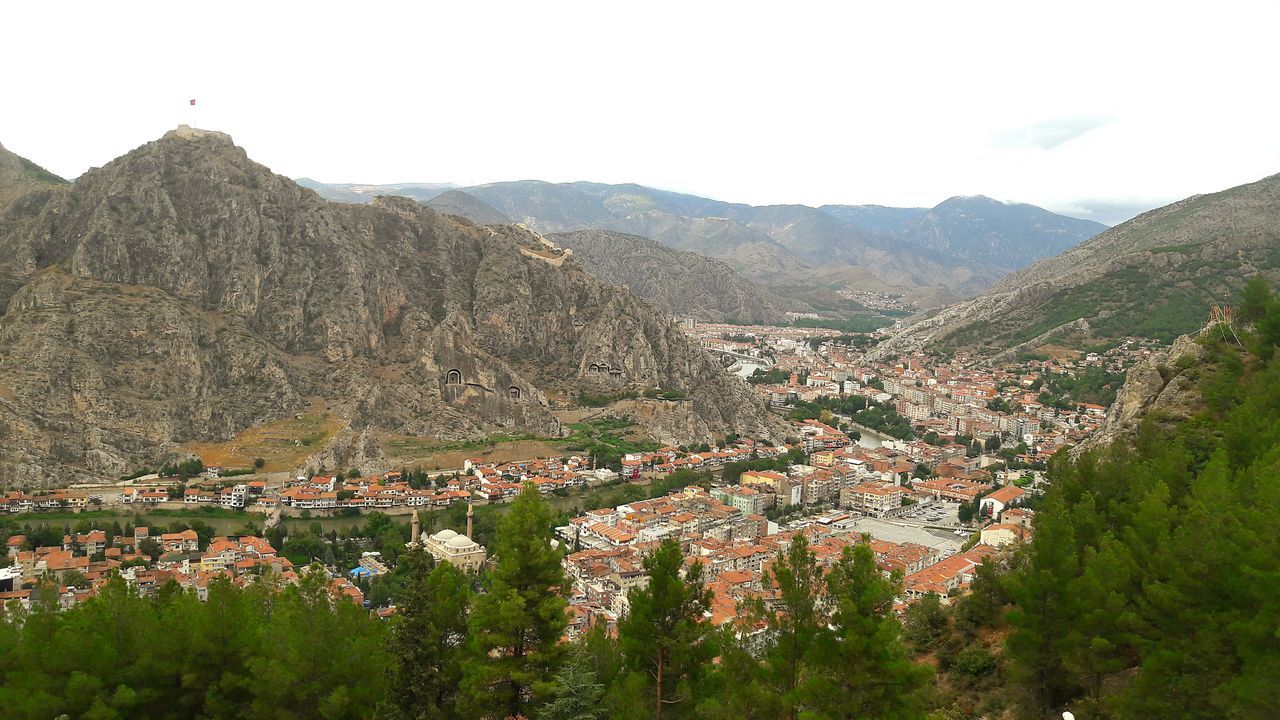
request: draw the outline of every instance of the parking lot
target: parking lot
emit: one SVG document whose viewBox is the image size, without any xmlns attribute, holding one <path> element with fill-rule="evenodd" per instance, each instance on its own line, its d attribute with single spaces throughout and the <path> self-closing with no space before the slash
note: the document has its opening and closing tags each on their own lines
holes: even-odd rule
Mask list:
<svg viewBox="0 0 1280 720">
<path fill-rule="evenodd" d="M 927 525 L 940 525 L 955 527 L 959 525 L 958 514 L 959 504 L 943 501 L 935 501 L 929 504 L 912 506 L 906 513 L 900 515 L 897 519 L 907 523 Z"/>
<path fill-rule="evenodd" d="M 936 549 L 945 555 L 957 552 L 973 531 L 965 529 L 960 535 L 955 534 L 955 528 L 959 528 L 958 513 L 958 504 L 939 501 L 915 507 L 901 516 L 881 519 L 868 517 L 858 518 L 854 532 L 865 532 L 878 539 L 899 543 L 910 542 Z"/>
<path fill-rule="evenodd" d="M 865 517 L 858 519 L 854 532 L 868 532 L 873 538 L 898 543 L 909 542 L 937 549 L 945 555 L 948 550 L 956 552 L 967 538 L 959 536 L 944 530 L 931 530 L 917 525 L 905 523 L 895 520 L 887 520 Z"/>
</svg>

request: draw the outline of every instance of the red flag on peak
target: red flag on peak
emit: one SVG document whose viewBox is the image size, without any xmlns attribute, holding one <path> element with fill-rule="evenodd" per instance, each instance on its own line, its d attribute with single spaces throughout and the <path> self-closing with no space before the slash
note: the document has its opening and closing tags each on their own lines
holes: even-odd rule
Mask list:
<svg viewBox="0 0 1280 720">
<path fill-rule="evenodd" d="M 196 100 L 194 99 L 190 99 L 189 103 L 191 106 L 195 106 L 196 104 Z"/>
</svg>

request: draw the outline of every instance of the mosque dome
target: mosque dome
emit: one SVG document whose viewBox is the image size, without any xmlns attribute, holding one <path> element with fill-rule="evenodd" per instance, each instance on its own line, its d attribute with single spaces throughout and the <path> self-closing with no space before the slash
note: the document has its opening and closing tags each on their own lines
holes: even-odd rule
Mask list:
<svg viewBox="0 0 1280 720">
<path fill-rule="evenodd" d="M 434 536 L 436 540 L 443 542 L 448 542 L 458 537 L 458 534 L 454 531 L 450 529 L 444 529 Z"/>
<path fill-rule="evenodd" d="M 457 549 L 466 549 L 475 545 L 466 535 L 455 535 L 455 536 L 447 541 L 447 546 Z"/>
</svg>

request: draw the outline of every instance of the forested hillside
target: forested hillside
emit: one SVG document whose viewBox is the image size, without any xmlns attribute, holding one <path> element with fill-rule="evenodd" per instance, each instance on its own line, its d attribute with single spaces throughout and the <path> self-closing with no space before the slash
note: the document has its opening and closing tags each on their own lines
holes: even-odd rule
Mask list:
<svg viewBox="0 0 1280 720">
<path fill-rule="evenodd" d="M 1036 538 L 1005 585 L 1013 601 L 1012 634 L 1008 640 L 1009 676 L 1025 715 L 1038 718 L 1067 704 L 1089 718 L 1275 718 L 1280 711 L 1280 593 L 1280 362 L 1273 357 L 1280 340 L 1280 302 L 1258 277 L 1247 286 L 1240 322 L 1253 330 L 1209 327 L 1198 340 L 1205 350 L 1201 361 L 1162 369 L 1164 376 L 1187 375 L 1199 390 L 1199 411 L 1188 419 L 1148 417 L 1132 448 L 1121 444 L 1084 454 L 1074 462 L 1060 456 L 1052 469 L 1053 484 L 1036 519 Z"/>
</svg>

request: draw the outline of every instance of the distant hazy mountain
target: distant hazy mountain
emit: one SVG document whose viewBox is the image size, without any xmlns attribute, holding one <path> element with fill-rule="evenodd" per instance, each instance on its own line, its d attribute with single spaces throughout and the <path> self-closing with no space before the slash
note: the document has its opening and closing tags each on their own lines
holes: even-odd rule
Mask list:
<svg viewBox="0 0 1280 720">
<path fill-rule="evenodd" d="M 1005 272 L 1023 267 L 1039 259 L 1057 254 L 1105 230 L 1106 226 L 1096 222 L 1058 215 L 1032 205 L 1000 202 L 983 196 L 952 197 L 933 208 L 893 208 L 878 206 L 827 205 L 819 209 L 849 224 L 869 231 L 893 236 L 919 252 L 944 259 L 987 264 Z"/>
<path fill-rule="evenodd" d="M 755 206 L 725 202 L 631 184 L 614 185 L 584 182 L 554 184 L 540 181 L 516 181 L 461 188 L 466 194 L 493 208 L 502 216 L 546 234 L 591 228 L 645 236 L 669 246 L 722 260 L 747 278 L 768 284 L 792 286 L 813 282 L 815 276 L 858 278 L 857 284 L 830 283 L 832 287 L 901 291 L 922 298 L 942 298 L 981 292 L 1007 273 L 1089 237 L 1105 227 L 1095 223 L 1062 217 L 1031 206 L 1002 204 L 985 198 L 954 198 L 932 209 L 834 205 L 816 208 L 800 205 Z M 311 186 L 328 197 L 347 200 L 356 187 L 359 200 L 380 192 L 428 199 L 444 192 L 439 187 Z"/>
<path fill-rule="evenodd" d="M 1043 258 L 1058 254 L 1107 229 L 1105 225 L 1092 221 L 1062 216 L 1028 204 L 1004 203 L 982 196 L 951 198 L 928 211 L 903 233 L 906 240 L 916 247 L 928 249 L 945 256 L 1015 268 L 1022 267 Z"/>
<path fill-rule="evenodd" d="M 1280 272 L 1280 175 L 1220 192 L 1193 197 L 1141 215 L 1060 254 L 1009 275 L 986 294 L 946 308 L 931 317 L 923 318 L 879 349 L 882 355 L 925 345 L 941 345 L 990 351 L 1004 349 L 1029 341 L 1039 342 L 1059 332 L 1082 332 L 1097 337 L 1146 336 L 1169 340 L 1202 327 L 1212 303 L 1234 303 L 1247 278 L 1260 272 L 1274 279 Z"/>
<path fill-rule="evenodd" d="M 903 208 L 874 205 L 825 205 L 817 208 L 849 224 L 869 231 L 891 235 L 903 234 L 930 209 L 928 208 Z"/>
<path fill-rule="evenodd" d="M 512 219 L 546 233 L 585 228 L 599 228 L 649 237 L 669 246 L 721 259 L 749 279 L 769 284 L 790 285 L 812 281 L 815 270 L 833 267 L 862 268 L 886 289 L 944 286 L 972 293 L 988 286 L 1003 273 L 995 270 L 978 272 L 901 247 L 895 238 L 857 228 L 815 208 L 800 205 L 754 206 L 713 200 L 634 185 L 608 185 L 584 182 L 563 184 L 523 181 L 468 187 L 466 191 L 495 207 Z"/>
<path fill-rule="evenodd" d="M 495 224 L 510 224 L 510 220 L 504 215 L 486 203 L 465 192 L 458 190 L 448 190 L 428 200 L 425 204 L 432 209 L 445 214 L 460 216 L 480 225 Z"/>
<path fill-rule="evenodd" d="M 455 186 L 451 183 L 409 183 L 376 185 L 351 183 L 324 183 L 306 178 L 299 178 L 295 183 L 313 190 L 327 199 L 353 203 L 368 203 L 381 194 L 408 197 L 424 202 Z"/>
<path fill-rule="evenodd" d="M 785 300 L 771 291 L 744 278 L 727 265 L 717 260 L 694 253 L 672 249 L 648 238 L 602 230 L 583 230 L 547 236 L 555 242 L 573 250 L 573 259 L 589 272 L 607 283 L 624 287 L 669 314 L 715 322 L 784 323 L 786 310 L 808 311 L 808 306 L 793 300 Z"/>
</svg>

